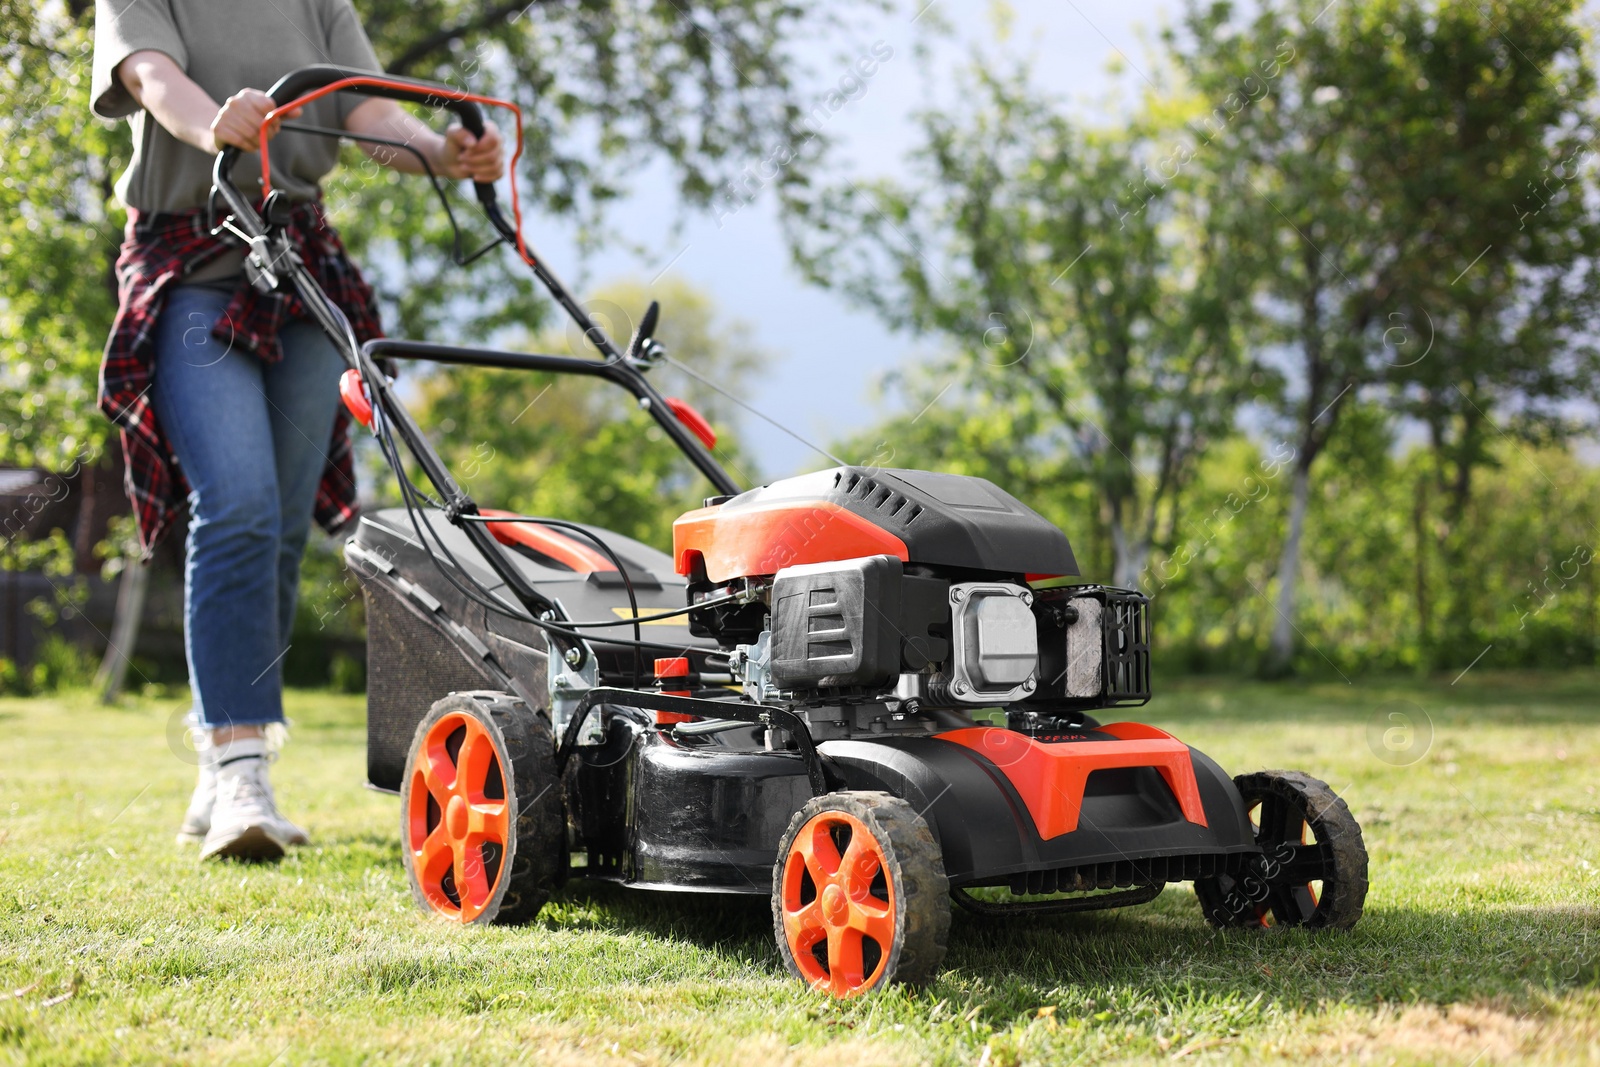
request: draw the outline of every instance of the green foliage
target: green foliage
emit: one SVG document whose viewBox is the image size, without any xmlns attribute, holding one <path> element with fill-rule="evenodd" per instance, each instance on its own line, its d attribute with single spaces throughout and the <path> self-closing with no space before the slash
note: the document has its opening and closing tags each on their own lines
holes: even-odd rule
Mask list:
<svg viewBox="0 0 1600 1067">
<path fill-rule="evenodd" d="M 342 653 L 335 653 L 331 659 L 329 671 L 329 683 L 336 691 L 344 693 L 363 693 L 366 687 L 366 669 L 364 660 Z"/>
<path fill-rule="evenodd" d="M 1443 666 L 1458 672 L 1492 645 L 1483 662 L 1491 667 L 1589 665 L 1600 662 L 1600 583 L 1593 566 L 1600 472 L 1565 449 L 1519 450 L 1500 444 L 1493 453 L 1499 465 L 1485 472 L 1462 519 L 1462 534 L 1474 547 L 1465 573 L 1452 568 L 1440 548 L 1439 531 L 1448 520 L 1450 502 L 1432 490 L 1432 457 L 1425 447 L 1392 450 L 1380 411 L 1357 406 L 1349 416 L 1380 442 L 1353 440 L 1358 434 L 1343 433 L 1330 444 L 1330 460 L 1313 493 L 1304 551 L 1305 598 L 1296 668 L 1312 675 Z M 1174 670 L 1247 670 L 1264 650 L 1275 612 L 1265 596 L 1281 536 L 1289 478 L 1286 464 L 1246 441 L 1209 455 L 1185 507 L 1175 548 L 1154 561 L 1144 586 L 1154 599 L 1157 643 Z M 1473 585 L 1482 610 L 1474 636 L 1444 644 L 1431 636 L 1430 619 L 1463 583 Z"/>
<path fill-rule="evenodd" d="M 1600 280 L 1590 266 L 1600 249 L 1592 153 L 1597 134 L 1594 61 L 1574 3 L 1537 0 L 1382 0 L 1329 7 L 1315 0 L 1282 0 L 1239 20 L 1228 2 L 1191 9 L 1182 34 L 1167 34 L 1171 55 L 1195 93 L 1213 108 L 1196 130 L 1197 165 L 1215 171 L 1225 198 L 1252 206 L 1265 255 L 1258 285 L 1264 308 L 1272 309 L 1263 340 L 1287 343 L 1294 369 L 1274 406 L 1294 445 L 1301 482 L 1340 431 L 1342 415 L 1368 393 L 1423 425 L 1431 447 L 1436 493 L 1447 501 L 1436 536 L 1444 567 L 1461 572 L 1478 564 L 1463 521 L 1478 470 L 1493 464 L 1501 434 L 1548 441 L 1578 430 L 1572 399 L 1595 396 L 1600 362 L 1591 336 L 1600 311 Z M 1448 590 L 1421 641 L 1426 655 L 1488 640 L 1479 620 L 1489 608 L 1474 582 Z M 1278 626 L 1269 662 L 1284 665 L 1297 621 L 1295 544 L 1305 515 L 1292 511 L 1279 572 Z M 1280 76 L 1265 85 L 1261 61 L 1282 56 Z"/>
<path fill-rule="evenodd" d="M 342 692 L 362 692 L 365 684 L 365 666 L 362 648 L 365 637 L 365 601 L 360 582 L 343 560 L 342 542 L 314 530 L 302 561 L 295 617 L 283 666 L 286 684 L 316 686 L 329 685 Z"/>
<path fill-rule="evenodd" d="M 36 651 L 33 662 L 23 669 L 7 657 L 0 657 L 0 694 L 30 696 L 86 686 L 95 674 L 96 662 L 81 646 L 68 641 L 56 634 L 49 634 Z"/>
<path fill-rule="evenodd" d="M 58 6 L 0 1 L 0 253 L 0 344 L 8 354 L 0 373 L 0 464 L 61 470 L 101 452 L 111 429 L 94 408 L 94 386 L 100 353 L 116 306 L 111 270 L 124 218 L 110 197 L 110 183 L 127 157 L 126 137 L 88 120 L 90 32 Z"/>
<path fill-rule="evenodd" d="M 124 140 L 88 120 L 90 34 L 61 7 L 0 0 L 0 265 L 0 347 L 7 354 L 0 368 L 0 466 L 37 467 L 59 473 L 43 490 L 51 500 L 60 500 L 53 487 L 85 466 L 103 463 L 111 428 L 94 407 L 98 362 L 115 308 L 112 267 L 124 219 L 110 198 L 110 183 L 128 153 Z M 75 550 L 62 529 L 36 531 L 30 539 L 18 537 L 20 514 L 7 517 L 0 568 L 44 572 L 56 583 L 59 595 L 34 606 L 47 617 L 77 600 L 70 582 Z M 18 509 L 33 512 L 35 500 L 23 499 Z"/>
<path fill-rule="evenodd" d="M 338 541 L 316 534 L 311 538 L 301 566 L 300 590 L 297 599 L 294 632 L 309 640 L 358 637 L 365 632 L 364 603 L 358 578 L 346 568 Z"/>
</svg>

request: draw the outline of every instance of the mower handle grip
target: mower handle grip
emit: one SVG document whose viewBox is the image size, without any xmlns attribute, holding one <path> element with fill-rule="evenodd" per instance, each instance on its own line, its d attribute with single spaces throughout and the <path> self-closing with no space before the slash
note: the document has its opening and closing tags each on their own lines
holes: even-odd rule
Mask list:
<svg viewBox="0 0 1600 1067">
<path fill-rule="evenodd" d="M 280 107 L 316 90 L 350 78 L 373 78 L 375 83 L 349 87 L 346 91 L 451 110 L 474 137 L 481 137 L 485 129 L 483 111 L 475 101 L 463 98 L 461 91 L 436 83 L 371 71 L 344 68 L 328 64 L 317 64 L 296 69 L 282 76 L 267 92 L 276 105 Z M 220 151 L 214 173 L 219 180 L 228 180 L 241 152 L 236 146 L 228 145 Z M 476 196 L 486 209 L 495 206 L 495 191 L 492 183 L 474 182 Z"/>
<path fill-rule="evenodd" d="M 475 136 L 481 136 L 484 128 L 482 111 L 476 102 L 464 98 L 463 92 L 437 83 L 369 71 L 343 68 L 325 63 L 299 68 L 281 77 L 267 92 L 280 107 L 310 92 L 349 78 L 373 78 L 383 83 L 351 87 L 348 91 L 414 103 L 433 108 L 443 107 L 454 111 L 465 128 Z"/>
</svg>

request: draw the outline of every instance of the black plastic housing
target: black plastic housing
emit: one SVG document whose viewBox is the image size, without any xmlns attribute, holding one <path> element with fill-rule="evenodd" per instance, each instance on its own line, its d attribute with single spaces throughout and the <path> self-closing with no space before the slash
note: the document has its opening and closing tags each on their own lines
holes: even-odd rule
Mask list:
<svg viewBox="0 0 1600 1067">
<path fill-rule="evenodd" d="M 948 583 L 941 580 L 905 575 L 899 558 L 881 555 L 829 563 L 800 565 L 778 571 L 771 592 L 771 676 L 778 687 L 793 689 L 878 688 L 893 684 L 903 669 L 918 670 L 948 655 Z"/>
<path fill-rule="evenodd" d="M 1048 839 L 1040 838 L 1023 799 L 999 765 L 972 748 L 927 735 L 823 742 L 819 747 L 831 789 L 884 790 L 909 802 L 928 820 L 952 886 L 1018 885 L 1027 892 L 1150 884 L 1207 876 L 1259 851 L 1243 804 L 1228 774 L 1198 750 L 1189 750 L 1207 824 L 1186 821 L 1159 773 L 1150 768 L 1096 771 L 1087 782 L 1078 830 Z M 690 738 L 630 721 L 625 710 L 609 719 L 605 746 L 581 749 L 568 768 L 568 801 L 577 847 L 587 852 L 587 866 L 575 873 L 648 889 L 767 894 L 780 837 L 791 816 L 813 795 L 801 756 L 772 744 L 768 730 L 750 725 Z M 1106 735 L 1083 730 L 1068 744 L 1083 745 L 1087 755 Z"/>
<path fill-rule="evenodd" d="M 777 572 L 771 594 L 772 626 L 771 672 L 774 683 L 784 688 L 880 686 L 898 675 L 900 654 L 895 624 L 899 614 L 900 561 L 888 556 L 873 556 L 833 563 L 796 566 Z"/>
</svg>

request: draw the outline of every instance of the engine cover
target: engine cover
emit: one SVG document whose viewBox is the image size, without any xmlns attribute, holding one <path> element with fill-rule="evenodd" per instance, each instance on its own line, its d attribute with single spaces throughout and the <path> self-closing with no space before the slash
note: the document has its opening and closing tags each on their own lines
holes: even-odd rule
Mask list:
<svg viewBox="0 0 1600 1067">
<path fill-rule="evenodd" d="M 1031 579 L 1079 574 L 1069 542 L 1058 528 L 999 487 L 982 478 L 931 472 L 846 466 L 778 481 L 684 515 L 674 523 L 674 560 L 677 571 L 695 581 L 718 583 L 737 578 L 772 575 L 786 567 L 880 555 L 895 556 L 904 562 L 999 575 L 1021 575 Z"/>
</svg>

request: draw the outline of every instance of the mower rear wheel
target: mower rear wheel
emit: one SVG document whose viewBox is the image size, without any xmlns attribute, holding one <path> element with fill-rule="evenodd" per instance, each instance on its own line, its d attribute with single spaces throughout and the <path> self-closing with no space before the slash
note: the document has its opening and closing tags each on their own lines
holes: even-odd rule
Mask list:
<svg viewBox="0 0 1600 1067">
<path fill-rule="evenodd" d="M 544 718 L 513 697 L 499 692 L 455 693 L 436 702 L 417 727 L 408 757 L 402 791 L 401 839 L 404 862 L 414 899 L 423 910 L 466 924 L 515 924 L 533 919 L 565 875 L 563 790 L 554 768 L 552 734 Z"/>
<path fill-rule="evenodd" d="M 949 889 L 940 850 L 925 820 L 908 803 L 885 792 L 840 791 L 812 799 L 791 821 L 780 843 L 773 881 L 773 918 L 778 949 L 790 971 L 813 987 L 839 998 L 855 997 L 894 981 L 918 986 L 933 979 L 945 955 L 950 919 Z"/>
<path fill-rule="evenodd" d="M 1225 875 L 1195 881 L 1195 891 L 1207 920 L 1217 927 L 1262 928 L 1272 926 L 1350 929 L 1361 915 L 1368 886 L 1368 858 L 1360 828 L 1345 802 L 1324 782 L 1299 771 L 1268 770 L 1235 778 L 1263 854 L 1236 876 Z"/>
</svg>

